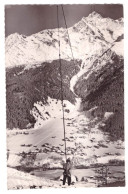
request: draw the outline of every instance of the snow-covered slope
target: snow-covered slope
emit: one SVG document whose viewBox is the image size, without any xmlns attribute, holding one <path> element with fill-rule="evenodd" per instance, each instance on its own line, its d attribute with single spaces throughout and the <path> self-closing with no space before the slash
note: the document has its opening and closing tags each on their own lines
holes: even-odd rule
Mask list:
<svg viewBox="0 0 128 194">
<path fill-rule="evenodd" d="M 73 55 L 75 59 L 89 60 L 93 57 L 94 58 L 99 55 L 103 53 L 106 49 L 110 47 L 111 43 L 117 39 L 117 38 L 123 34 L 123 20 L 121 19 L 117 20 L 113 20 L 109 18 L 104 18 L 96 12 L 92 12 L 88 17 L 84 17 L 77 23 L 72 27 L 69 28 L 67 34 L 67 30 L 63 28 L 60 28 L 60 35 L 61 59 L 72 60 L 72 55 L 69 43 L 68 33 L 69 33 L 71 45 L 72 45 Z M 59 44 L 58 29 L 47 29 L 49 30 L 44 30 L 38 33 L 28 36 L 20 35 L 16 33 L 11 35 L 6 38 L 6 67 L 11 67 L 15 66 L 24 65 L 30 66 L 34 64 L 39 64 L 46 61 L 51 61 L 55 60 L 59 58 L 59 51 L 58 53 Z"/>
<path fill-rule="evenodd" d="M 33 176 L 27 173 L 21 172 L 17 170 L 10 168 L 7 169 L 8 175 L 8 181 L 7 183 L 9 191 L 11 189 L 21 189 L 36 188 L 49 187 L 53 187 L 54 184 L 54 187 L 58 185 L 55 183 L 57 182 L 46 179 Z M 36 187 L 33 187 L 34 186 Z"/>
<path fill-rule="evenodd" d="M 31 109 L 31 113 L 34 117 L 36 121 L 36 123 L 34 127 L 37 128 L 44 124 L 45 122 L 43 121 L 46 121 L 50 119 L 51 118 L 62 118 L 63 115 L 62 110 L 62 102 L 59 100 L 53 99 L 49 97 L 48 98 L 46 106 L 45 104 L 44 106 L 42 102 L 40 102 L 34 103 L 34 106 L 32 110 Z M 71 113 L 72 113 L 75 108 L 75 106 L 68 101 L 64 100 L 64 105 L 65 117 L 68 117 L 69 118 Z"/>
</svg>

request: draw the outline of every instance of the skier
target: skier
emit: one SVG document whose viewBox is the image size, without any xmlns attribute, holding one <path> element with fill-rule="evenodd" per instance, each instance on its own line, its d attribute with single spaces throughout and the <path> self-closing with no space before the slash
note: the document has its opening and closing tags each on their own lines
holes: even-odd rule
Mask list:
<svg viewBox="0 0 128 194">
<path fill-rule="evenodd" d="M 68 182 L 69 187 L 71 183 L 71 171 L 70 173 L 71 167 L 71 163 L 69 157 L 66 161 L 66 163 L 64 163 L 63 168 L 64 169 L 63 176 L 63 184 L 64 186 L 66 182 L 66 178 Z"/>
</svg>

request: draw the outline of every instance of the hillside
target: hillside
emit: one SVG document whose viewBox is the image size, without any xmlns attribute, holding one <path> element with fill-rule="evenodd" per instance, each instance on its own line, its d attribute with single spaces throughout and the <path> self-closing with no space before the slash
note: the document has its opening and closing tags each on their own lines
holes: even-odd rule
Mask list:
<svg viewBox="0 0 128 194">
<path fill-rule="evenodd" d="M 89 70 L 86 70 L 77 82 L 74 88 L 75 93 L 80 96 L 82 100 L 82 104 L 81 107 L 83 107 L 83 111 L 89 111 L 91 119 L 98 118 L 99 122 L 103 123 L 99 125 L 99 128 L 106 132 L 110 132 L 112 140 L 120 138 L 124 139 L 124 87 L 123 82 L 124 84 L 123 66 L 124 62 L 123 57 L 122 55 L 119 56 L 109 50 L 108 50 L 105 55 L 104 55 L 99 59 L 95 60 L 91 67 L 90 65 Z"/>
<path fill-rule="evenodd" d="M 24 67 L 20 66 L 21 67 L 16 67 L 9 69 L 7 69 L 6 77 L 7 91 L 7 97 L 6 95 L 7 103 L 7 127 L 12 129 L 13 128 L 26 128 L 29 123 L 33 125 L 35 121 L 34 117 L 30 114 L 30 110 L 32 110 L 34 103 L 39 102 L 41 101 L 43 104 L 47 104 L 48 96 L 53 99 L 61 100 L 61 83 L 59 61 L 57 60 L 50 63 L 44 63 L 34 68 L 24 70 Z M 74 70 L 74 65 L 73 61 L 67 62 L 69 61 L 62 61 L 63 87 L 63 99 L 68 101 L 72 103 L 75 103 L 75 96 L 70 89 L 70 80 L 73 75 L 79 70 L 79 66 L 81 62 L 77 62 L 77 66 Z"/>
</svg>

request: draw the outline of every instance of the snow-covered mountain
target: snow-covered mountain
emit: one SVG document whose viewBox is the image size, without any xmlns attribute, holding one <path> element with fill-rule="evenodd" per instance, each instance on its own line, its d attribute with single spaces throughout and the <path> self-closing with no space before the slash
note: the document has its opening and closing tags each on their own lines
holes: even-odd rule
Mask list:
<svg viewBox="0 0 128 194">
<path fill-rule="evenodd" d="M 61 79 L 59 57 L 59 39 L 60 36 L 60 47 L 62 63 L 62 73 L 63 97 L 66 103 L 66 107 L 65 108 L 69 116 L 73 108 L 68 105 L 74 106 L 81 111 L 88 111 L 87 115 L 92 119 L 99 118 L 98 122 L 104 121 L 103 125 L 105 126 L 107 130 L 114 127 L 115 130 L 119 132 L 121 128 L 123 137 L 123 54 L 123 19 L 114 20 L 109 18 L 104 18 L 99 14 L 93 11 L 88 17 L 84 17 L 77 23 L 74 26 L 67 29 L 61 28 L 59 30 L 59 36 L 58 38 L 58 29 L 52 29 L 44 30 L 38 33 L 28 36 L 20 35 L 16 33 L 11 35 L 6 38 L 6 68 L 7 74 L 6 78 L 7 88 L 7 127 L 12 129 L 17 128 L 23 129 L 34 125 L 37 127 L 42 124 L 41 120 L 45 121 L 61 112 Z M 111 114 L 112 116 L 106 121 L 105 114 Z M 73 57 L 70 46 L 70 42 L 72 47 Z M 110 124 L 113 118 L 113 125 Z M 121 137 L 119 133 L 117 137 Z"/>
<path fill-rule="evenodd" d="M 59 57 L 59 39 L 60 36 L 60 44 L 61 58 L 69 61 L 74 58 L 74 59 L 79 60 L 89 61 L 93 58 L 100 56 L 107 48 L 109 48 L 114 41 L 123 34 L 123 19 L 115 20 L 108 18 L 104 18 L 99 14 L 93 11 L 88 17 L 84 17 L 77 23 L 72 27 L 68 28 L 67 34 L 67 29 L 63 28 L 59 28 L 59 36 L 58 38 L 58 29 L 52 29 L 44 30 L 38 33 L 28 36 L 21 35 L 17 33 L 9 35 L 6 39 L 6 67 L 12 67 L 22 65 L 24 65 L 28 67 L 32 67 L 32 65 L 39 64 L 43 62 L 57 60 Z M 73 52 L 73 57 L 72 55 L 68 36 L 69 32 L 69 36 Z M 114 51 L 120 54 L 119 50 L 115 47 Z"/>
</svg>

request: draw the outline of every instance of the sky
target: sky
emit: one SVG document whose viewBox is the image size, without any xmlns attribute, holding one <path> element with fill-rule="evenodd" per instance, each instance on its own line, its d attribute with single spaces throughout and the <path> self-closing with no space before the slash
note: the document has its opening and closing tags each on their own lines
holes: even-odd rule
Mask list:
<svg viewBox="0 0 128 194">
<path fill-rule="evenodd" d="M 5 8 L 5 35 L 6 37 L 11 34 L 16 32 L 20 34 L 29 35 L 36 33 L 45 29 L 53 29 L 57 27 L 57 6 L 55 5 L 6 5 Z M 82 19 L 82 17 L 87 17 L 92 11 L 96 11 L 98 13 L 102 15 L 102 17 L 109 17 L 113 19 L 117 19 L 121 17 L 123 17 L 123 6 L 120 4 L 89 4 L 77 5 L 73 4 L 75 5 L 63 5 L 65 15 L 67 23 L 67 26 L 70 27 Z M 60 4 L 59 6 L 59 19 L 60 27 L 65 27 L 64 20 L 62 12 L 62 8 Z"/>
</svg>

